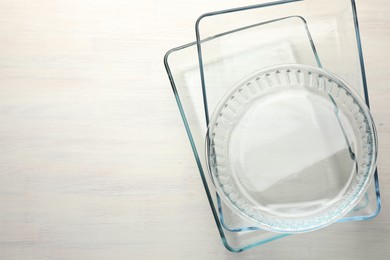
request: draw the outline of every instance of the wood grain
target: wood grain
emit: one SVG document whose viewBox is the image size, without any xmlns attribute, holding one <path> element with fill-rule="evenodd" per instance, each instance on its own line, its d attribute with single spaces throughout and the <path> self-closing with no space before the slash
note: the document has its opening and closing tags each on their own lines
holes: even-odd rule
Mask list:
<svg viewBox="0 0 390 260">
<path fill-rule="evenodd" d="M 1 0 L 0 5 L 0 242 L 0 259 L 297 259 L 390 259 L 390 253 L 390 174 L 390 107 L 389 74 L 390 46 L 390 6 L 386 0 L 357 0 L 369 82 L 371 87 L 372 112 L 377 124 L 381 144 L 379 164 L 383 202 L 383 210 L 377 219 L 364 224 L 352 223 L 335 225 L 323 230 L 280 240 L 239 255 L 231 254 L 223 248 L 209 208 L 193 158 L 162 63 L 163 54 L 170 48 L 194 40 L 193 22 L 203 12 L 241 5 L 236 1 L 158 1 L 92 0 L 46 1 Z M 250 0 L 246 4 L 259 2 Z"/>
</svg>

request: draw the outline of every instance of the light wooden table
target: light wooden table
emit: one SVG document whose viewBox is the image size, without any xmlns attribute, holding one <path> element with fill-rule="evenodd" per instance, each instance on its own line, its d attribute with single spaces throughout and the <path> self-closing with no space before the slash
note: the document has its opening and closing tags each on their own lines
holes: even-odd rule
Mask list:
<svg viewBox="0 0 390 260">
<path fill-rule="evenodd" d="M 0 259 L 262 259 L 390 259 L 390 115 L 390 72 L 390 5 L 387 0 L 357 0 L 369 82 L 371 89 L 372 111 L 377 123 L 381 146 L 379 164 L 383 204 L 383 211 L 374 221 L 333 225 L 321 231 L 286 238 L 238 255 L 230 253 L 223 248 L 206 199 L 192 154 L 162 63 L 162 57 L 169 48 L 194 40 L 193 23 L 200 14 L 209 11 L 258 2 L 253 0 L 243 3 L 232 0 L 166 1 L 92 0 L 46 1 L 1 0 L 0 5 Z"/>
</svg>

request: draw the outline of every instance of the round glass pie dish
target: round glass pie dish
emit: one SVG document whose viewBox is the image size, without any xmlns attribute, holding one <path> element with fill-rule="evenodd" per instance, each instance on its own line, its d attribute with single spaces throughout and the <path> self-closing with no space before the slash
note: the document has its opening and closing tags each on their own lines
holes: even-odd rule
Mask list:
<svg viewBox="0 0 390 260">
<path fill-rule="evenodd" d="M 366 104 L 350 86 L 335 75 L 320 68 L 297 64 L 288 64 L 265 69 L 252 74 L 235 85 L 222 99 L 210 119 L 208 132 L 206 138 L 206 160 L 216 188 L 221 198 L 230 206 L 264 230 L 285 233 L 297 233 L 310 231 L 327 226 L 341 218 L 353 209 L 365 194 L 376 168 L 377 150 L 377 141 L 374 123 Z"/>
</svg>

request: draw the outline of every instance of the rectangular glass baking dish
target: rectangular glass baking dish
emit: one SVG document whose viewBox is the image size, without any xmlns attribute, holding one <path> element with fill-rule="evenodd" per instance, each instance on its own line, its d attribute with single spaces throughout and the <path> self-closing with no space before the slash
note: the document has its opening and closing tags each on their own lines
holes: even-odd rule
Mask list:
<svg viewBox="0 0 390 260">
<path fill-rule="evenodd" d="M 209 25 L 203 24 L 208 36 L 201 37 L 197 26 L 197 41 L 169 50 L 164 59 L 165 65 L 180 112 L 188 135 L 203 183 L 222 240 L 228 251 L 239 252 L 286 236 L 289 234 L 279 234 L 262 230 L 248 222 L 225 205 L 216 193 L 210 177 L 207 171 L 204 152 L 209 110 L 212 111 L 221 97 L 227 90 L 216 86 L 229 86 L 249 70 L 268 64 L 274 64 L 277 59 L 280 63 L 297 62 L 318 66 L 330 67 L 349 81 L 366 101 L 369 105 L 367 84 L 365 76 L 363 56 L 361 46 L 355 5 L 353 1 L 336 1 L 308 0 L 306 1 L 281 1 L 210 13 L 200 17 L 197 24 L 198 27 L 201 20 L 207 17 L 218 17 L 218 15 L 232 14 L 236 15 L 248 10 L 255 13 L 245 16 L 245 21 L 234 19 L 239 22 L 235 24 L 213 20 Z M 362 201 L 347 215 L 340 222 L 373 219 L 380 211 L 380 200 L 378 174 L 375 172 L 374 179 Z M 282 26 L 288 33 L 264 40 L 263 36 Z M 216 71 L 229 77 L 206 78 L 201 71 L 205 66 L 208 71 Z M 326 3 L 335 6 L 323 14 L 318 7 Z M 253 55 L 263 58 L 261 65 L 248 62 Z M 251 43 L 234 49 L 235 44 L 239 44 L 243 38 Z M 337 47 L 339 55 L 323 55 Z M 245 71 L 231 69 L 241 67 L 236 64 L 245 64 Z M 207 96 L 205 99 L 206 79 L 207 79 Z M 200 46 L 203 53 L 200 57 Z M 291 4 L 299 4 L 292 8 Z M 272 12 L 268 11 L 271 6 Z"/>
</svg>

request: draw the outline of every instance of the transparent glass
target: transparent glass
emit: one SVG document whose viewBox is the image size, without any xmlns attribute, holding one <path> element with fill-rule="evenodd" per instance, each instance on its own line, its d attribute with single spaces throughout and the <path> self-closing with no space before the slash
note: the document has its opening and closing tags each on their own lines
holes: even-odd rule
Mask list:
<svg viewBox="0 0 390 260">
<path fill-rule="evenodd" d="M 355 6 L 353 1 L 336 1 L 309 0 L 305 1 L 281 1 L 210 13 L 201 16 L 196 25 L 197 41 L 171 50 L 166 54 L 164 62 L 193 151 L 218 230 L 227 249 L 234 252 L 240 252 L 288 235 L 265 231 L 263 226 L 232 206 L 226 196 L 221 199 L 215 189 L 211 176 L 208 172 L 205 139 L 211 115 L 224 100 L 231 90 L 250 75 L 261 71 L 271 66 L 286 64 L 298 64 L 326 71 L 350 89 L 354 88 L 352 100 L 358 100 L 360 95 L 368 105 L 368 94 L 358 28 Z M 334 105 L 329 97 L 316 93 L 312 95 L 321 100 L 328 113 L 316 108 L 315 111 L 325 112 L 326 116 L 314 117 L 323 118 L 319 122 L 328 126 L 327 120 L 330 121 L 330 133 L 336 132 L 336 141 L 328 143 L 332 149 L 324 149 L 324 145 L 319 147 L 317 158 L 323 157 L 323 153 L 340 149 L 341 153 L 331 160 L 333 165 L 344 156 L 343 167 L 350 169 L 350 173 L 354 172 L 353 165 L 357 165 L 346 148 L 351 146 L 353 154 L 363 156 L 360 152 L 360 134 L 354 130 L 357 121 L 348 116 L 348 110 L 340 109 L 340 117 L 335 116 Z M 338 222 L 369 219 L 375 217 L 380 209 L 379 182 L 376 172 L 370 185 L 370 178 L 366 178 L 359 195 L 363 199 L 348 204 L 359 203 Z M 306 142 L 318 139 L 321 128 L 313 124 L 311 127 L 301 127 L 298 133 Z M 331 191 L 335 199 L 339 187 L 348 187 L 347 183 L 356 183 L 347 181 L 346 175 L 340 175 L 341 182 L 328 182 L 323 191 Z M 316 176 L 300 174 L 298 180 L 322 188 L 316 181 Z M 288 197 L 284 194 L 272 193 L 278 189 L 269 189 L 271 203 Z M 303 119 L 311 114 L 303 107 L 298 106 L 295 110 Z M 318 192 L 311 185 L 307 185 L 302 195 L 315 197 L 311 192 Z M 287 185 L 279 182 L 280 186 L 294 191 L 298 186 Z M 288 108 L 281 112 L 292 118 L 293 114 Z M 302 149 L 296 149 L 291 156 L 298 156 Z M 312 134 L 307 140 L 304 133 Z M 321 105 L 316 102 L 311 103 L 317 107 Z M 311 102 L 304 94 L 304 100 Z M 294 159 L 288 162 L 298 164 Z M 359 100 L 359 108 L 364 107 Z M 284 121 L 275 118 L 274 122 Z M 257 185 L 266 185 L 260 181 Z M 337 106 L 342 109 L 342 102 Z M 344 137 L 343 130 L 349 138 Z M 326 171 L 320 174 L 323 178 Z M 317 209 L 322 208 L 319 202 Z M 368 118 L 366 110 L 363 114 Z M 317 130 L 315 135 L 311 130 Z"/>
<path fill-rule="evenodd" d="M 229 91 L 218 105 L 210 121 L 207 139 L 207 158 L 216 189 L 222 198 L 239 213 L 253 221 L 265 230 L 288 233 L 310 231 L 331 224 L 350 212 L 362 198 L 368 187 L 376 167 L 376 134 L 372 118 L 366 105 L 354 91 L 334 75 L 318 68 L 296 64 L 290 64 L 270 68 L 254 73 L 240 82 Z"/>
</svg>

